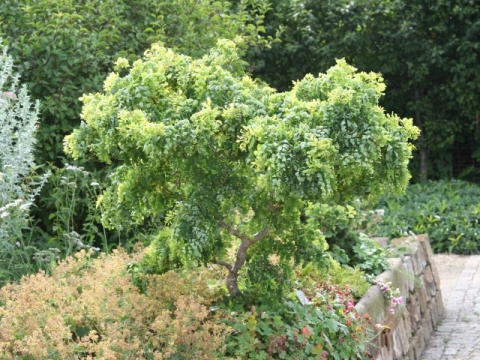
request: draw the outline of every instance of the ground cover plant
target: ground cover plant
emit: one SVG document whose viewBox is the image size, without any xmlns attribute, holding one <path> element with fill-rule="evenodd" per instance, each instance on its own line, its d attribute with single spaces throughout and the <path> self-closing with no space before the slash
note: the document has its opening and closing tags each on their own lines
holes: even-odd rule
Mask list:
<svg viewBox="0 0 480 360">
<path fill-rule="evenodd" d="M 480 250 L 480 242 L 478 241 L 480 233 L 480 207 L 478 199 L 480 198 L 480 186 L 460 180 L 453 180 L 449 181 L 429 181 L 423 184 L 415 184 L 408 187 L 404 195 L 389 195 L 384 197 L 377 206 L 384 211 L 384 216 L 369 229 L 370 233 L 380 236 L 399 237 L 407 235 L 411 232 L 418 234 L 423 233 L 428 233 L 433 251 L 441 253 L 445 252 L 461 254 L 478 254 Z"/>
<path fill-rule="evenodd" d="M 209 359 L 221 357 L 224 338 L 230 331 L 228 326 L 217 321 L 220 311 L 214 313 L 209 310 L 209 305 L 219 296 L 205 285 L 205 278 L 217 279 L 214 271 L 205 269 L 196 273 L 184 274 L 170 272 L 160 276 L 149 276 L 145 280 L 148 285 L 142 294 L 125 271 L 128 263 L 141 256 L 139 252 L 133 257 L 122 251 L 115 251 L 110 257 L 103 254 L 97 258 L 92 257 L 93 253 L 82 250 L 74 256 L 60 262 L 52 272 L 51 276 L 41 273 L 24 277 L 20 283 L 7 285 L 0 290 L 0 359 L 32 358 L 37 359 L 93 359 L 162 359 L 187 358 Z"/>
</svg>

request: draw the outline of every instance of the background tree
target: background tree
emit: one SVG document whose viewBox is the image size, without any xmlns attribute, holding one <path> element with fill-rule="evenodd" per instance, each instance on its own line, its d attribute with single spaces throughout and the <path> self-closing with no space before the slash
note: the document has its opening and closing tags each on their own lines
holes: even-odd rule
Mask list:
<svg viewBox="0 0 480 360">
<path fill-rule="evenodd" d="M 375 199 L 385 191 L 402 191 L 410 180 L 407 166 L 412 150 L 409 140 L 416 137 L 417 130 L 409 120 L 386 114 L 377 102 L 386 87 L 377 74 L 358 73 L 343 60 L 319 78 L 309 75 L 295 85 L 291 91 L 277 93 L 271 88 L 244 75 L 242 63 L 234 43 L 223 40 L 202 59 L 196 60 L 156 45 L 146 54 L 145 59 L 130 66 L 126 59 L 118 59 L 116 69 L 106 80 L 103 94 L 83 95 L 82 125 L 65 139 L 65 150 L 75 158 L 93 156 L 107 163 L 119 163 L 112 177 L 112 184 L 100 200 L 104 210 L 104 223 L 113 226 L 120 221 L 139 221 L 153 214 L 164 214 L 167 226 L 159 234 L 160 249 L 159 262 L 166 268 L 178 259 L 182 264 L 199 261 L 221 264 L 228 269 L 227 286 L 231 295 L 239 294 L 238 274 L 248 259 L 246 254 L 276 254 L 284 265 L 292 259 L 296 261 L 321 261 L 326 245 L 321 223 L 353 216 L 352 201 Z M 237 249 L 232 261 L 228 261 L 228 250 L 233 246 Z"/>
<path fill-rule="evenodd" d="M 290 0 L 275 2 L 271 11 L 267 15 L 265 25 L 268 34 L 278 37 L 282 41 L 273 45 L 271 49 L 252 49 L 248 58 L 255 76 L 264 79 L 277 89 L 283 90 L 291 88 L 293 80 L 301 79 L 305 74 L 323 72 L 331 66 L 334 58 L 344 58 L 362 71 L 376 71 L 383 75 L 389 91 L 381 102 L 387 111 L 414 118 L 416 124 L 422 131 L 422 135 L 416 143 L 418 150 L 412 169 L 416 180 L 457 176 L 466 176 L 478 180 L 473 160 L 480 157 L 478 147 L 478 121 L 480 49 L 477 44 L 480 36 L 480 3 L 473 1 L 407 1 L 400 0 L 380 1 L 376 0 L 346 1 L 304 1 Z"/>
</svg>

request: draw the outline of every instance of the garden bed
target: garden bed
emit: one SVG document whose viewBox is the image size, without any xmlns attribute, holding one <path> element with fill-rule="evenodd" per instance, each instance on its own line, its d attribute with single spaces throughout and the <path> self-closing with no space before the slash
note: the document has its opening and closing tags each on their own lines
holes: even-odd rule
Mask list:
<svg viewBox="0 0 480 360">
<path fill-rule="evenodd" d="M 356 305 L 357 311 L 364 316 L 369 316 L 376 335 L 370 342 L 369 351 L 373 358 L 381 360 L 394 359 L 407 359 L 416 360 L 420 358 L 431 335 L 444 314 L 444 308 L 438 272 L 434 262 L 428 234 L 413 237 L 393 239 L 391 243 L 404 249 L 403 254 L 398 258 L 389 259 L 390 269 L 379 275 L 376 279 L 379 284 L 373 285 Z M 381 289 L 381 284 L 387 284 L 392 289 L 400 289 L 401 302 L 391 310 L 392 302 Z"/>
</svg>

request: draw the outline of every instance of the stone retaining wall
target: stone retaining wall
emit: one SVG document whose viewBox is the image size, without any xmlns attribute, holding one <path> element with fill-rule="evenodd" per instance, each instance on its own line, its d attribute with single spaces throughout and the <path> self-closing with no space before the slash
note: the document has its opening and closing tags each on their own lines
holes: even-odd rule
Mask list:
<svg viewBox="0 0 480 360">
<path fill-rule="evenodd" d="M 372 340 L 369 347 L 369 352 L 376 360 L 392 360 L 403 359 L 416 360 L 420 359 L 428 340 L 444 314 L 444 308 L 438 273 L 433 260 L 433 255 L 427 234 L 414 237 L 395 239 L 390 243 L 407 249 L 401 258 L 389 259 L 391 269 L 377 276 L 384 284 L 390 282 L 393 289 L 399 288 L 404 302 L 395 308 L 395 314 L 390 314 L 390 300 L 386 298 L 378 285 L 373 285 L 355 307 L 361 315 L 369 315 L 376 335 Z"/>
</svg>

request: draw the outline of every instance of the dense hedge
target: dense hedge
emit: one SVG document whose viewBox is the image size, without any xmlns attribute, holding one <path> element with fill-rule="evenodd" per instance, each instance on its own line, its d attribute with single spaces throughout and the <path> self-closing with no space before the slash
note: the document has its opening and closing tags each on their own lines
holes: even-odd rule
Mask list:
<svg viewBox="0 0 480 360">
<path fill-rule="evenodd" d="M 151 43 L 160 41 L 169 47 L 196 57 L 203 54 L 221 38 L 234 39 L 241 35 L 247 43 L 258 43 L 264 9 L 250 0 L 235 1 L 234 4 L 224 1 L 200 0 L 166 0 L 162 1 L 146 0 L 108 0 L 100 1 L 92 0 L 76 1 L 54 0 L 5 0 L 0 3 L 0 35 L 9 47 L 9 52 L 17 61 L 18 70 L 34 98 L 42 102 L 41 125 L 38 136 L 38 163 L 49 161 L 58 163 L 58 158 L 63 156 L 62 147 L 63 137 L 79 124 L 80 105 L 78 99 L 82 94 L 100 91 L 105 75 L 112 70 L 111 64 L 119 57 L 125 57 L 132 61 L 140 57 Z"/>
</svg>

